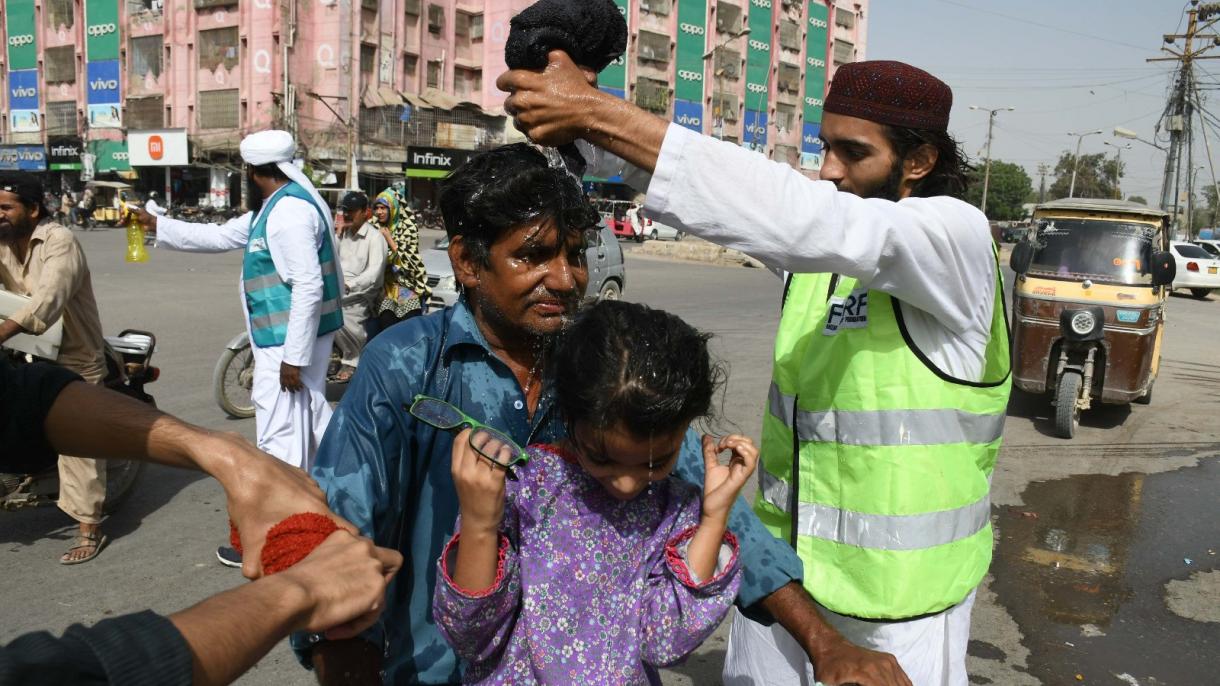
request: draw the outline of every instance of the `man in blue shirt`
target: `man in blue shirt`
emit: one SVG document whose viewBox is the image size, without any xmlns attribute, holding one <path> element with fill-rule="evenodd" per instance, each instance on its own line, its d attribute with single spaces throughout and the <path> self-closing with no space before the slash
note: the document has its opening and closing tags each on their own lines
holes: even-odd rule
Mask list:
<svg viewBox="0 0 1220 686">
<path fill-rule="evenodd" d="M 331 507 L 377 543 L 403 552 L 405 564 L 388 591 L 386 608 L 379 623 L 357 640 L 326 641 L 319 635 L 297 635 L 292 642 L 305 663 L 314 667 L 322 684 L 456 684 L 461 682 L 460 664 L 431 621 L 431 604 L 438 557 L 452 530 L 459 507 L 450 474 L 451 435 L 415 420 L 406 409 L 418 393 L 444 399 L 476 418 L 511 435 L 520 445 L 554 441 L 566 433 L 554 411 L 550 383 L 545 373 L 549 340 L 573 315 L 587 284 L 586 232 L 599 218 L 565 168 L 551 168 L 542 153 L 522 143 L 478 154 L 445 181 L 440 204 L 451 241 L 449 254 L 464 294 L 455 306 L 393 326 L 367 345 L 362 362 L 332 420 L 317 455 L 312 473 L 327 493 Z M 800 562 L 790 547 L 770 535 L 740 499 L 728 525 L 738 535 L 745 567 L 737 604 L 759 619 L 779 614 L 788 593 L 803 593 Z M 698 485 L 703 481 L 703 456 L 696 434 L 688 433 L 675 474 Z M 824 627 L 798 625 L 790 629 L 822 639 L 827 649 L 856 650 Z"/>
</svg>

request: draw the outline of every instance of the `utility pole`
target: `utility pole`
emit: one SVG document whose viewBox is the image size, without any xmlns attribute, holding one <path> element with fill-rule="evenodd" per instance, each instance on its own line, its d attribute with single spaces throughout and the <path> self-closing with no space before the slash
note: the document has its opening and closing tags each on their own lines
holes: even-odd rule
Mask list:
<svg viewBox="0 0 1220 686">
<path fill-rule="evenodd" d="M 989 179 L 991 163 L 991 148 L 993 136 L 993 130 L 996 114 L 1001 111 L 1013 111 L 1015 107 L 987 108 L 971 105 L 970 110 L 979 110 L 988 112 L 989 117 L 988 122 L 988 129 L 986 147 L 986 155 L 984 183 L 981 206 L 980 210 L 986 217 L 987 204 L 989 188 Z"/>
<path fill-rule="evenodd" d="M 1046 177 L 1050 172 L 1051 170 L 1048 164 L 1042 163 L 1038 165 L 1038 173 L 1040 177 L 1039 202 L 1040 204 L 1045 202 L 1046 196 Z"/>
<path fill-rule="evenodd" d="M 1084 137 L 1091 135 L 1095 135 L 1103 133 L 1102 129 L 1081 133 L 1075 133 L 1069 132 L 1067 136 L 1074 136 L 1078 138 L 1076 149 L 1070 186 L 1069 193 L 1069 198 L 1074 198 L 1074 191 L 1079 165 L 1081 150 L 1081 145 Z"/>
<path fill-rule="evenodd" d="M 1131 144 L 1127 143 L 1122 145 L 1109 141 L 1103 141 L 1104 145 L 1116 148 L 1116 162 L 1114 175 L 1115 199 L 1122 199 L 1122 194 L 1120 188 L 1121 162 L 1121 151 L 1131 149 Z"/>
<path fill-rule="evenodd" d="M 1161 48 L 1169 57 L 1148 58 L 1148 62 L 1170 61 L 1179 63 L 1173 88 L 1163 120 L 1170 137 L 1162 182 L 1161 209 L 1172 212 L 1175 229 L 1178 225 L 1180 195 L 1177 191 L 1181 181 L 1183 149 L 1186 145 L 1186 157 L 1191 157 L 1190 150 L 1195 88 L 1193 64 L 1195 60 L 1220 59 L 1220 55 L 1205 55 L 1220 42 L 1220 36 L 1208 32 L 1220 16 L 1220 2 L 1202 3 L 1192 0 L 1187 11 L 1187 28 L 1185 34 L 1166 34 Z M 1192 171 L 1188 167 L 1186 182 L 1191 187 Z M 1179 50 L 1175 45 L 1181 39 L 1183 47 Z"/>
</svg>

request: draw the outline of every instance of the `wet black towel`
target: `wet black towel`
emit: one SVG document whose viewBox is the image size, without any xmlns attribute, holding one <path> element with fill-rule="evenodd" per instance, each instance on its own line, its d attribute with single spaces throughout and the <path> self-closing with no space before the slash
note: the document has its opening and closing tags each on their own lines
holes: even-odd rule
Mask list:
<svg viewBox="0 0 1220 686">
<path fill-rule="evenodd" d="M 510 32 L 505 47 L 505 60 L 509 69 L 541 69 L 547 65 L 547 52 L 560 48 L 568 53 L 575 63 L 599 72 L 626 52 L 627 24 L 614 0 L 540 0 L 512 18 Z"/>
</svg>

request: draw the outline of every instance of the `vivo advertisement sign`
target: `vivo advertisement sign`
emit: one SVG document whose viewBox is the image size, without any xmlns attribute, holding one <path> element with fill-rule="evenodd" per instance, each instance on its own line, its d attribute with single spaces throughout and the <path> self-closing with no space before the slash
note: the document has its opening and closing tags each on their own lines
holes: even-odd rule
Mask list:
<svg viewBox="0 0 1220 686">
<path fill-rule="evenodd" d="M 744 129 L 742 141 L 742 145 L 750 150 L 764 151 L 767 144 L 767 113 L 746 109 L 744 119 Z"/>
<path fill-rule="evenodd" d="M 10 130 L 14 132 L 29 132 L 36 133 L 40 131 L 39 112 L 38 71 L 34 69 L 9 71 L 9 120 Z"/>
<path fill-rule="evenodd" d="M 120 62 L 116 60 L 87 62 L 87 105 L 89 126 L 93 128 L 122 128 L 119 86 L 120 82 Z"/>
<path fill-rule="evenodd" d="M 5 145 L 0 147 L 0 170 L 11 171 L 30 171 L 37 172 L 46 171 L 46 150 L 40 145 Z"/>
<path fill-rule="evenodd" d="M 823 146 L 819 137 L 820 133 L 820 123 L 807 123 L 803 125 L 801 149 L 801 168 L 809 170 L 820 169 L 823 157 Z"/>
<path fill-rule="evenodd" d="M 702 118 L 703 112 L 702 103 L 683 100 L 674 100 L 674 121 L 679 125 L 699 133 L 703 132 Z"/>
</svg>

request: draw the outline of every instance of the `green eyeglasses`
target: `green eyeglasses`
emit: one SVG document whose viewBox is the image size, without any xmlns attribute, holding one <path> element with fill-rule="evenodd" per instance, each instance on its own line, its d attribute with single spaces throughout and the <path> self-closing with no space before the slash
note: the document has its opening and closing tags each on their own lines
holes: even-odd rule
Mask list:
<svg viewBox="0 0 1220 686">
<path fill-rule="evenodd" d="M 436 428 L 455 433 L 467 427 L 472 429 L 469 438 L 469 443 L 479 455 L 511 472 L 513 467 L 528 462 L 528 454 L 511 438 L 502 432 L 471 417 L 452 404 L 436 398 L 417 394 L 409 408 L 403 407 L 414 417 Z"/>
</svg>

